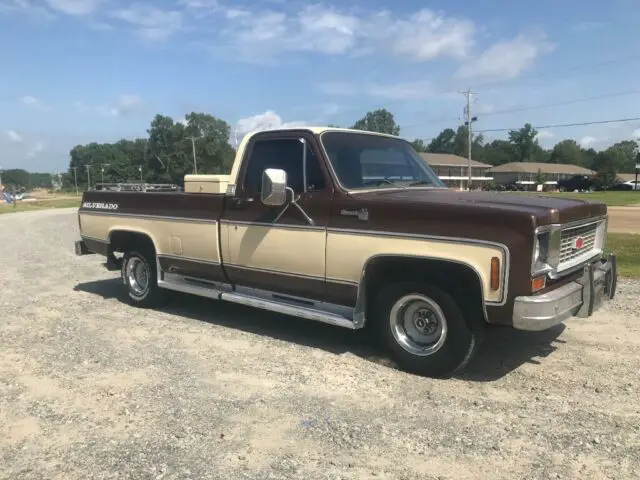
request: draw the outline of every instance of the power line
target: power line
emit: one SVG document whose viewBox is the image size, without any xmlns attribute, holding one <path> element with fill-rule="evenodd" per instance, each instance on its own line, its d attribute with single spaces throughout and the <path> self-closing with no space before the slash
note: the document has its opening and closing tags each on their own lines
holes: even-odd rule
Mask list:
<svg viewBox="0 0 640 480">
<path fill-rule="evenodd" d="M 640 90 L 632 90 L 634 91 L 620 92 L 600 95 L 598 96 L 584 98 L 544 104 L 520 107 L 516 107 L 512 109 L 507 109 L 484 113 L 482 115 L 483 117 L 508 113 L 513 113 L 530 110 L 550 107 L 567 105 L 592 101 L 597 100 L 629 95 L 640 94 Z"/>
<path fill-rule="evenodd" d="M 630 118 L 616 119 L 608 120 L 594 121 L 573 123 L 563 124 L 555 124 L 547 125 L 535 126 L 532 128 L 539 129 L 560 128 L 564 127 L 581 126 L 600 124 L 615 123 L 619 123 L 633 121 L 639 121 L 640 117 L 634 117 Z M 514 128 L 504 128 L 490 129 L 476 130 L 476 133 L 499 132 L 517 130 L 522 127 L 518 127 Z"/>
</svg>

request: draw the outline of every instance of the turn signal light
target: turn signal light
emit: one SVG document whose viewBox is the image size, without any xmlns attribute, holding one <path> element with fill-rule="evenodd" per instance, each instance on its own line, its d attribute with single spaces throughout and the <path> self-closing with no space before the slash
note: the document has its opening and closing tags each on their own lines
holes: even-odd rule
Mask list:
<svg viewBox="0 0 640 480">
<path fill-rule="evenodd" d="M 531 285 L 532 292 L 535 292 L 545 288 L 546 284 L 546 278 L 545 276 L 541 276 L 533 279 L 532 278 Z"/>
<path fill-rule="evenodd" d="M 500 288 L 500 261 L 498 257 L 492 257 L 491 260 L 490 283 L 491 290 L 496 291 Z"/>
</svg>

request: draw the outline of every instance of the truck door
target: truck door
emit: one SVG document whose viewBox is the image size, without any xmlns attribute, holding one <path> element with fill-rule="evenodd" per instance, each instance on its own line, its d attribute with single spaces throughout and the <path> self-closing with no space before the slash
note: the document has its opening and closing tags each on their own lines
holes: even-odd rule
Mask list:
<svg viewBox="0 0 640 480">
<path fill-rule="evenodd" d="M 248 287 L 321 302 L 325 296 L 325 262 L 326 232 L 333 190 L 325 165 L 321 162 L 317 142 L 309 132 L 300 131 L 282 132 L 260 132 L 252 138 L 246 147 L 243 163 L 238 174 L 235 196 L 227 198 L 225 210 L 221 224 L 223 241 L 222 252 L 225 269 L 231 282 L 238 287 Z M 297 202 L 313 222 L 313 226 L 294 205 L 278 207 L 264 205 L 260 198 L 263 171 L 268 168 L 278 168 L 287 171 L 288 184 L 299 198 Z M 307 149 L 306 162 L 307 192 L 303 188 L 303 148 Z"/>
</svg>

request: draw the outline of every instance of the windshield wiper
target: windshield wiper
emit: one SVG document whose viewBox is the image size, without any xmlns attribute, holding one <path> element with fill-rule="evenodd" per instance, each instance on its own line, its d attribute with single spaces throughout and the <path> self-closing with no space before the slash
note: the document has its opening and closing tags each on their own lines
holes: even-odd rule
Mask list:
<svg viewBox="0 0 640 480">
<path fill-rule="evenodd" d="M 375 183 L 371 182 L 366 183 L 371 184 L 377 186 L 381 185 L 383 183 L 387 183 L 404 189 L 408 188 L 407 186 L 396 183 L 386 178 L 383 179 L 375 181 Z"/>
</svg>

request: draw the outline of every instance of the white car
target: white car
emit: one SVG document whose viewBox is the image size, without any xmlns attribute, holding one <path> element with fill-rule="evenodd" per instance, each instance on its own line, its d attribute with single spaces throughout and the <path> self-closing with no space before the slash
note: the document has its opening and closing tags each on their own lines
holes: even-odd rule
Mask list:
<svg viewBox="0 0 640 480">
<path fill-rule="evenodd" d="M 636 182 L 635 180 L 631 180 L 623 183 L 631 186 L 633 190 L 640 190 L 640 180 L 639 180 Z"/>
</svg>

